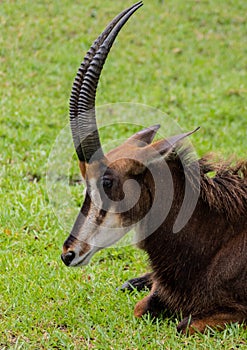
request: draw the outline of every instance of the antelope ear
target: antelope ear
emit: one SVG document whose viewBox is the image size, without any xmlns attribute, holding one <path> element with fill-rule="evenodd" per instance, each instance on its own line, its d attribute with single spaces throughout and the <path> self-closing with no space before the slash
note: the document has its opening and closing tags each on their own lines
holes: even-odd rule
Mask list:
<svg viewBox="0 0 247 350">
<path fill-rule="evenodd" d="M 157 132 L 160 127 L 160 125 L 154 125 L 147 128 L 146 128 L 136 133 L 129 138 L 127 139 L 126 143 L 128 143 L 136 145 L 138 147 L 144 147 L 148 144 L 149 145 L 153 140 Z"/>
<path fill-rule="evenodd" d="M 199 127 L 194 130 L 189 132 L 177 135 L 175 135 L 167 139 L 162 140 L 155 142 L 157 143 L 152 144 L 152 147 L 154 147 L 156 151 L 160 153 L 162 155 L 164 155 L 172 150 L 176 144 L 185 138 L 189 136 L 195 132 L 199 129 Z"/>
<path fill-rule="evenodd" d="M 192 134 L 201 128 L 199 127 L 194 130 L 186 133 L 175 135 L 171 137 L 166 139 L 160 140 L 150 145 L 146 146 L 143 150 L 144 152 L 143 157 L 143 161 L 145 158 L 146 162 L 144 161 L 146 164 L 150 163 L 160 158 L 160 155 L 165 156 L 169 154 L 173 149 L 176 144 Z M 145 156 L 146 153 L 146 158 Z"/>
</svg>

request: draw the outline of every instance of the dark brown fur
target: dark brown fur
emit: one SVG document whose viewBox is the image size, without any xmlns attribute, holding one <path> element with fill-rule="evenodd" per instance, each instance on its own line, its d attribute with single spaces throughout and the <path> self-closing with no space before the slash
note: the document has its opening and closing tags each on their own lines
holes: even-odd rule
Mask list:
<svg viewBox="0 0 247 350">
<path fill-rule="evenodd" d="M 151 235 L 141 242 L 140 247 L 148 253 L 153 272 L 142 285 L 153 282 L 151 293 L 135 306 L 135 315 L 139 317 L 148 312 L 155 316 L 164 309 L 174 312 L 181 312 L 185 318 L 178 326 L 178 330 L 185 332 L 188 326 L 191 334 L 195 330 L 204 331 L 206 326 L 222 328 L 228 322 L 244 322 L 247 318 L 247 162 L 242 161 L 232 166 L 226 163 L 213 163 L 210 157 L 206 157 L 199 160 L 201 178 L 200 185 L 200 195 L 194 213 L 185 227 L 179 233 L 173 233 L 173 226 L 183 199 L 185 178 L 181 162 L 181 151 L 179 157 L 173 152 L 170 156 L 168 161 L 173 177 L 175 190 L 173 204 L 168 216 L 161 226 Z M 193 186 L 193 161 L 187 161 L 191 185 Z M 182 157 L 188 157 L 188 150 L 184 150 Z M 215 172 L 213 177 L 208 176 L 209 172 Z M 132 285 L 138 285 L 138 279 Z M 143 234 L 146 229 L 142 227 Z M 125 287 L 131 285 L 131 281 Z"/>
</svg>

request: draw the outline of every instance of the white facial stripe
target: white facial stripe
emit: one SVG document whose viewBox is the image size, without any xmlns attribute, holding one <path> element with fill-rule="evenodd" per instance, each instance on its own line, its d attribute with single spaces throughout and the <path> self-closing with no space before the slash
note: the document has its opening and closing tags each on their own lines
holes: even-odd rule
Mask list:
<svg viewBox="0 0 247 350">
<path fill-rule="evenodd" d="M 119 214 L 116 214 L 108 212 L 104 218 L 101 225 L 98 227 L 94 235 L 93 240 L 94 245 L 98 247 L 103 248 L 110 246 L 122 238 L 127 231 L 129 231 L 122 227 L 121 226 L 121 218 Z"/>
<path fill-rule="evenodd" d="M 113 212 L 111 207 L 104 216 L 100 218 L 101 210 L 103 205 L 97 185 L 97 179 L 93 178 L 89 180 L 91 202 L 89 211 L 84 218 L 82 212 L 79 214 L 77 227 L 74 233 L 78 241 L 79 241 L 73 252 L 77 253 L 72 265 L 77 266 L 87 264 L 96 251 L 109 246 L 121 239 L 129 229 L 121 227 L 121 214 Z M 90 249 L 84 249 L 85 243 Z"/>
<path fill-rule="evenodd" d="M 100 210 L 92 204 L 91 205 L 90 209 L 82 225 L 79 229 L 77 238 L 80 242 L 84 242 L 90 245 L 92 248 L 95 247 L 103 248 L 111 245 L 120 239 L 129 229 L 125 229 L 121 227 L 121 214 L 116 213 L 108 212 L 106 214 L 103 218 L 99 220 Z"/>
<path fill-rule="evenodd" d="M 86 216 L 84 221 L 82 225 L 79 229 L 78 235 L 77 239 L 82 242 L 85 242 L 89 244 L 91 243 L 89 241 L 91 236 L 93 236 L 95 231 L 97 231 L 98 227 L 98 226 L 96 223 L 97 218 L 99 214 L 99 210 L 91 203 L 91 205 L 89 211 Z"/>
<path fill-rule="evenodd" d="M 91 191 L 90 192 L 91 200 L 93 203 L 93 205 L 99 209 L 102 207 L 102 203 L 99 192 L 97 186 L 97 180 L 93 178 L 92 180 L 91 178 L 89 182 Z"/>
</svg>

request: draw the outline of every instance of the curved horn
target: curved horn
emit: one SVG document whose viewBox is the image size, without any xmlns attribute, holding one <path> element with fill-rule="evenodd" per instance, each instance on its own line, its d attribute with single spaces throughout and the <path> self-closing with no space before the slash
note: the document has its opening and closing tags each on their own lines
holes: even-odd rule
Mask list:
<svg viewBox="0 0 247 350">
<path fill-rule="evenodd" d="M 70 122 L 73 140 L 79 160 L 88 162 L 94 153 L 97 151 L 97 157 L 98 159 L 103 157 L 103 152 L 101 146 L 96 122 L 95 109 L 95 99 L 96 91 L 100 74 L 107 56 L 114 41 L 119 31 L 129 18 L 142 4 L 141 1 L 120 13 L 117 17 L 114 18 L 100 36 L 95 41 L 90 49 L 87 53 L 79 69 L 72 88 L 70 103 Z"/>
</svg>

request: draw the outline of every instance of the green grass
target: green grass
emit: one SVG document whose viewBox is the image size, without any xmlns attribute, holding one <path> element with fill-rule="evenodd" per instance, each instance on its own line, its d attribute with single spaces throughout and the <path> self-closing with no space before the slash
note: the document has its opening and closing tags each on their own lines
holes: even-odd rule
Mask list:
<svg viewBox="0 0 247 350">
<path fill-rule="evenodd" d="M 0 38 L 0 87 L 1 91 L 0 110 L 1 213 L 0 250 L 0 349 L 243 349 L 247 347 L 247 335 L 243 327 L 236 325 L 228 326 L 225 331 L 187 337 L 176 334 L 176 320 L 164 319 L 153 322 L 147 317 L 140 320 L 133 317 L 134 304 L 146 293 L 126 293 L 116 292 L 115 288 L 128 279 L 144 272 L 147 267 L 147 260 L 144 254 L 133 247 L 110 248 L 95 255 L 90 265 L 82 269 L 67 269 L 60 260 L 61 247 L 75 216 L 70 215 L 67 227 L 53 212 L 54 203 L 49 200 L 46 183 L 47 161 L 56 138 L 68 122 L 68 102 L 71 84 L 80 61 L 90 44 L 113 16 L 133 2 L 91 0 L 77 1 L 21 1 L 1 1 L 0 12 L 1 33 Z M 246 158 L 247 102 L 247 2 L 243 0 L 210 1 L 146 0 L 143 8 L 138 11 L 123 30 L 114 46 L 104 69 L 98 90 L 97 105 L 120 102 L 141 103 L 164 111 L 186 131 L 200 125 L 202 129 L 192 137 L 193 143 L 199 154 L 214 150 L 227 157 L 233 154 Z M 126 138 L 131 127 L 115 128 L 111 134 L 102 132 L 103 140 L 109 143 L 111 138 Z M 75 208 L 80 205 L 81 187 L 69 185 Z M 70 171 L 72 177 L 78 176 L 75 156 L 74 163 Z M 130 123 L 139 123 L 134 116 Z"/>
</svg>

